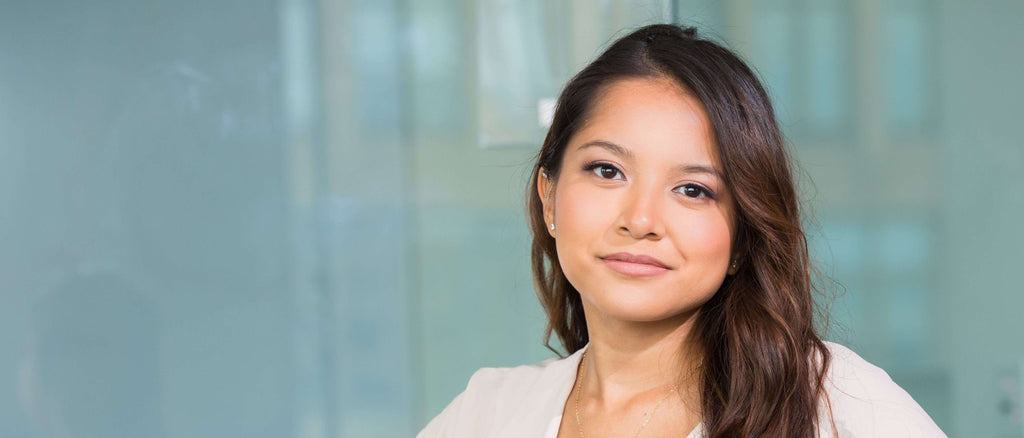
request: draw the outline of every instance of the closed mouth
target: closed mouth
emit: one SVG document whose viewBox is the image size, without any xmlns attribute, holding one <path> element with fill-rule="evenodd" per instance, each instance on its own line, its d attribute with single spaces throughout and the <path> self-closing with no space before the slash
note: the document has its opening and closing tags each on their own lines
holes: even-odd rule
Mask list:
<svg viewBox="0 0 1024 438">
<path fill-rule="evenodd" d="M 672 269 L 663 262 L 658 259 L 651 256 L 640 254 L 634 254 L 621 252 L 608 255 L 600 258 L 606 260 L 617 261 L 630 263 L 651 265 L 667 269 Z"/>
</svg>

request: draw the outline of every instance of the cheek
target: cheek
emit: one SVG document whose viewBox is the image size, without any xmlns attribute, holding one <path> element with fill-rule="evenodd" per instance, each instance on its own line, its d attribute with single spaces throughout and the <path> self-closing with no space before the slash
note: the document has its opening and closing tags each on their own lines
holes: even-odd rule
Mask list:
<svg viewBox="0 0 1024 438">
<path fill-rule="evenodd" d="M 560 188 L 555 199 L 555 234 L 556 249 L 561 266 L 568 276 L 583 275 L 591 268 L 590 259 L 596 255 L 595 244 L 602 240 L 609 227 L 615 220 L 614 209 L 607 195 L 586 187 L 566 185 Z"/>
<path fill-rule="evenodd" d="M 732 242 L 731 231 L 727 217 L 719 212 L 705 211 L 707 212 L 691 213 L 685 216 L 680 215 L 679 220 L 674 221 L 674 228 L 678 249 L 686 259 L 691 262 L 697 261 L 718 262 L 722 259 L 723 263 L 730 257 Z"/>
<path fill-rule="evenodd" d="M 578 186 L 570 186 L 559 192 L 556 197 L 555 221 L 556 225 L 556 237 L 561 238 L 572 239 L 576 237 L 594 238 L 594 233 L 600 233 L 613 218 L 609 216 L 614 209 L 610 207 L 608 198 L 597 191 Z"/>
</svg>

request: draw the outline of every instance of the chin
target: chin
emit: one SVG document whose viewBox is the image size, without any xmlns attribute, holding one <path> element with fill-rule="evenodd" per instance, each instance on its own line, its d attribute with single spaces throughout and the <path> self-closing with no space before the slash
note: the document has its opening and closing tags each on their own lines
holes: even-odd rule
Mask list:
<svg viewBox="0 0 1024 438">
<path fill-rule="evenodd" d="M 621 321 L 642 322 L 656 322 L 674 318 L 699 308 L 699 306 L 680 306 L 680 300 L 667 301 L 663 299 L 622 299 L 623 297 L 606 297 L 593 297 L 591 304 L 596 307 L 598 311 L 607 316 Z"/>
</svg>

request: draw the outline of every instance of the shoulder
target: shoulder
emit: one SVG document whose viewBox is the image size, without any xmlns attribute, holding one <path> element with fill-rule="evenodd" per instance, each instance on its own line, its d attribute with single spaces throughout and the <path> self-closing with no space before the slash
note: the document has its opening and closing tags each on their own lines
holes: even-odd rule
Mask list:
<svg viewBox="0 0 1024 438">
<path fill-rule="evenodd" d="M 537 398 L 539 389 L 552 387 L 544 384 L 544 380 L 552 382 L 563 380 L 562 372 L 558 368 L 568 359 L 551 358 L 537 363 L 508 367 L 484 367 L 479 369 L 472 375 L 467 384 L 466 392 L 478 395 L 494 404 L 496 409 L 506 409 L 528 398 Z"/>
<path fill-rule="evenodd" d="M 510 367 L 488 367 L 480 368 L 472 374 L 465 389 L 438 415 L 432 419 L 417 437 L 422 438 L 440 436 L 495 436 L 496 431 L 509 429 L 509 419 L 516 419 L 516 428 L 523 431 L 546 426 L 547 417 L 558 406 L 561 393 L 566 390 L 566 382 L 571 384 L 575 369 L 576 354 L 565 358 L 550 358 L 537 363 Z"/>
<path fill-rule="evenodd" d="M 561 361 L 565 361 L 568 358 L 549 358 L 537 363 L 520 365 L 511 367 L 487 367 L 479 368 L 470 379 L 470 383 L 485 384 L 492 384 L 518 380 L 529 380 L 538 378 L 547 372 Z"/>
<path fill-rule="evenodd" d="M 554 371 L 558 364 L 567 359 L 555 358 L 550 358 L 537 363 L 521 365 L 512 367 L 486 367 L 478 369 L 472 376 L 468 385 L 473 386 L 482 391 L 497 392 L 514 392 L 524 384 L 531 383 Z"/>
<path fill-rule="evenodd" d="M 823 403 L 830 404 L 833 417 L 840 436 L 946 437 L 918 403 L 881 368 L 869 362 L 848 347 L 826 340 L 831 359 L 825 382 L 826 399 Z M 822 421 L 828 427 L 828 420 L 826 416 Z"/>
</svg>

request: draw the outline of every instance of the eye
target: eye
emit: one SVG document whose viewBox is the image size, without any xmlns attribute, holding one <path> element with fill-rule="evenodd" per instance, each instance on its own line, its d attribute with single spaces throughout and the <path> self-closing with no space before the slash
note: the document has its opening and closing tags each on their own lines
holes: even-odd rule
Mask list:
<svg viewBox="0 0 1024 438">
<path fill-rule="evenodd" d="M 621 173 L 616 167 L 608 163 L 600 162 L 591 162 L 584 166 L 584 171 L 592 171 L 596 170 L 596 174 L 604 179 L 617 179 L 613 177 L 617 174 Z"/>
<path fill-rule="evenodd" d="M 707 198 L 714 199 L 714 194 L 708 189 L 698 184 L 693 183 L 689 183 L 681 186 L 677 188 L 678 192 L 688 197 L 693 198 L 699 198 L 702 196 Z"/>
</svg>

